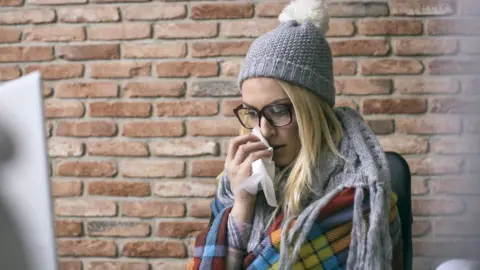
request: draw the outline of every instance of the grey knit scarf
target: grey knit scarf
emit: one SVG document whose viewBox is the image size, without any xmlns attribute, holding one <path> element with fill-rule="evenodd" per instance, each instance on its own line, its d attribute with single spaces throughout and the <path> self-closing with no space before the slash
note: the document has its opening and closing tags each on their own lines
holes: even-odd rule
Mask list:
<svg viewBox="0 0 480 270">
<path fill-rule="evenodd" d="M 280 256 L 278 269 L 293 269 L 293 265 L 319 211 L 343 189 L 351 187 L 356 188 L 350 245 L 347 263 L 347 269 L 391 270 L 392 250 L 389 229 L 388 217 L 390 206 L 390 173 L 386 157 L 380 146 L 376 137 L 364 122 L 363 118 L 353 109 L 345 107 L 334 108 L 335 114 L 340 122 L 344 131 L 344 137 L 339 147 L 340 152 L 346 161 L 332 153 L 323 153 L 316 166 L 312 169 L 314 176 L 313 188 L 316 192 L 310 196 L 309 203 L 298 216 L 291 216 L 283 219 L 282 228 Z M 252 251 L 265 237 L 265 231 L 271 223 L 271 216 L 276 210 L 268 205 L 261 191 L 257 197 L 252 232 L 248 243 L 247 252 Z M 233 195 L 226 174 L 221 174 L 217 196 L 226 205 L 233 205 Z M 364 189 L 368 190 L 370 198 L 370 213 L 368 226 L 362 214 L 362 202 L 364 198 Z M 295 226 L 288 231 L 285 229 L 296 219 Z M 290 252 L 289 247 L 294 247 Z M 293 236 L 298 234 L 295 240 Z"/>
</svg>

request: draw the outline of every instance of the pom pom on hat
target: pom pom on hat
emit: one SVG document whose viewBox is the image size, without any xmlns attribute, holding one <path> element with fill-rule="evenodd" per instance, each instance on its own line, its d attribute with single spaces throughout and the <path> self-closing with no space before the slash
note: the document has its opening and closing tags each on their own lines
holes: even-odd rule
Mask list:
<svg viewBox="0 0 480 270">
<path fill-rule="evenodd" d="M 329 19 L 327 11 L 325 4 L 323 0 L 293 0 L 290 4 L 286 6 L 278 18 L 280 22 L 285 22 L 293 20 L 300 24 L 301 24 L 308 20 L 324 35 L 328 30 L 329 24 Z"/>
</svg>

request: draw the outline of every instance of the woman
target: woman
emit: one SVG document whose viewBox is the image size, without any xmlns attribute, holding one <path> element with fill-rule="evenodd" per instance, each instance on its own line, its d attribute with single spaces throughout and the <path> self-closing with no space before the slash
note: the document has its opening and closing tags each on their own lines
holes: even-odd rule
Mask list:
<svg viewBox="0 0 480 270">
<path fill-rule="evenodd" d="M 390 188 L 390 174 L 386 158 L 377 140 L 358 113 L 350 108 L 334 108 L 335 96 L 331 51 L 323 35 L 328 29 L 328 19 L 322 1 L 298 0 L 287 6 L 280 16 L 281 25 L 255 40 L 248 51 L 239 79 L 243 103 L 234 111 L 243 127 L 242 134 L 230 142 L 224 170 L 219 176 L 217 196 L 212 203 L 212 218 L 209 228 L 198 236 L 195 243 L 194 259 L 188 264 L 188 269 L 383 269 L 402 269 L 400 225 L 395 204 L 396 198 Z M 276 166 L 274 184 L 278 207 L 268 206 L 263 192 L 252 194 L 238 187 L 252 175 L 252 162 L 262 158 L 272 158 Z M 273 149 L 268 149 L 256 136 L 249 133 L 256 126 L 260 127 L 261 133 Z"/>
</svg>

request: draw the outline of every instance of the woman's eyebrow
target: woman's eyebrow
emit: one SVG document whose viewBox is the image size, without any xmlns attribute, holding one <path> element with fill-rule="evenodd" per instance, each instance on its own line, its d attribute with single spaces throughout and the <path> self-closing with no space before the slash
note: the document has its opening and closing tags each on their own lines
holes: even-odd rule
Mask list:
<svg viewBox="0 0 480 270">
<path fill-rule="evenodd" d="M 265 106 L 278 103 L 279 102 L 289 100 L 289 98 L 280 98 L 282 99 L 278 99 L 271 102 L 265 105 Z M 245 105 L 249 107 L 251 107 L 257 109 L 257 108 L 245 102 L 241 102 Z"/>
</svg>

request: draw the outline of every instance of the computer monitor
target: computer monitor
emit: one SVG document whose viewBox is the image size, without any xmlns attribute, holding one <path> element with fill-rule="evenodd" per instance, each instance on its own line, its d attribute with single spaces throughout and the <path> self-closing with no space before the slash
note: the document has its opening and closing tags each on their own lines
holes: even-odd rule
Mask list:
<svg viewBox="0 0 480 270">
<path fill-rule="evenodd" d="M 39 73 L 35 72 L 18 79 L 0 85 L 0 269 L 31 270 L 38 269 L 57 270 L 54 217 L 51 193 L 51 184 L 49 177 L 43 107 L 43 100 L 41 86 L 41 77 Z"/>
</svg>

